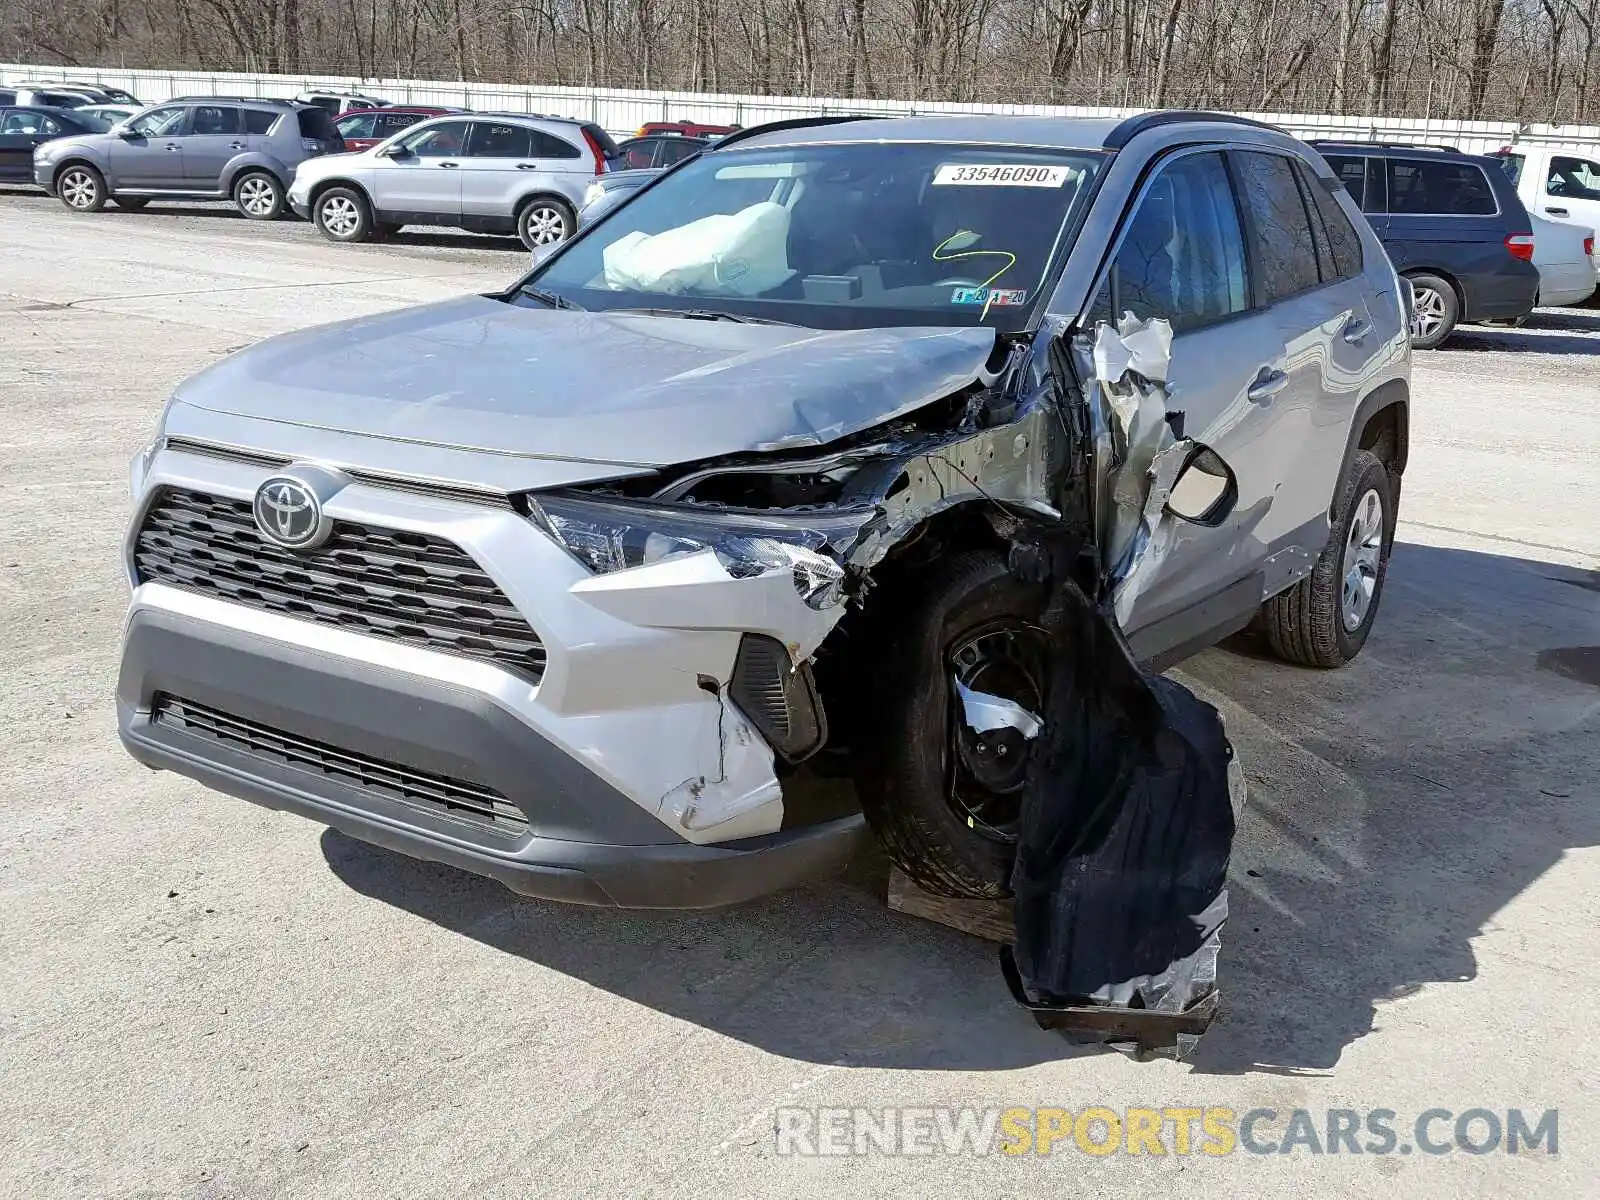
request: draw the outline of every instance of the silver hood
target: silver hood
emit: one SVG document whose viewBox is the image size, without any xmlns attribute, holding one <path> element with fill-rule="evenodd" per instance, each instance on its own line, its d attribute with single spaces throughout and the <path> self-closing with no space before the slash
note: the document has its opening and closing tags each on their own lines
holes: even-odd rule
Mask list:
<svg viewBox="0 0 1600 1200">
<path fill-rule="evenodd" d="M 481 297 L 468 297 L 330 325 L 274 338 L 222 361 L 179 387 L 175 404 L 240 418 L 241 432 L 267 422 L 371 439 L 541 460 L 635 469 L 677 464 L 734 453 L 824 444 L 915 410 L 975 381 L 993 347 L 995 334 L 987 328 L 905 328 L 823 331 L 785 326 L 521 307 Z"/>
</svg>

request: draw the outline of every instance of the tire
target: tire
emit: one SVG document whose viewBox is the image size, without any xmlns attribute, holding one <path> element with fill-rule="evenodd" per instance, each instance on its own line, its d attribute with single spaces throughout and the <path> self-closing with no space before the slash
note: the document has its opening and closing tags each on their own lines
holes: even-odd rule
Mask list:
<svg viewBox="0 0 1600 1200">
<path fill-rule="evenodd" d="M 1460 319 L 1460 306 L 1456 291 L 1449 281 L 1439 276 L 1427 273 L 1419 273 L 1408 277 L 1416 294 L 1416 308 L 1412 319 L 1411 342 L 1414 349 L 1432 350 L 1440 346 L 1450 337 Z"/>
<path fill-rule="evenodd" d="M 267 221 L 279 219 L 285 210 L 285 193 L 283 185 L 267 171 L 246 171 L 235 180 L 232 191 L 232 199 L 236 207 L 247 219 Z"/>
<path fill-rule="evenodd" d="M 879 611 L 894 613 L 881 632 L 885 653 L 872 672 L 879 685 L 871 706 L 874 726 L 857 764 L 856 782 L 866 819 L 889 858 L 926 891 L 952 896 L 996 898 L 1007 895 L 1016 839 L 998 819 L 1008 805 L 1018 805 L 1029 743 L 1015 730 L 998 731 L 1007 741 L 975 733 L 959 721 L 951 674 L 966 669 L 952 661 L 952 654 L 996 637 L 1020 637 L 1025 647 L 1038 648 L 1032 695 L 1007 694 L 1037 715 L 1042 714 L 1043 638 L 1036 628 L 1046 598 L 1042 586 L 1017 581 L 997 554 L 963 552 L 916 579 L 897 603 L 879 598 Z M 997 790 L 977 788 L 967 766 L 973 751 L 985 745 L 986 768 L 1005 770 Z M 1005 676 L 967 674 L 976 690 L 1026 691 L 989 682 Z"/>
<path fill-rule="evenodd" d="M 1395 486 L 1383 462 L 1368 450 L 1354 452 L 1341 487 L 1329 539 L 1310 574 L 1290 589 L 1269 599 L 1261 608 L 1262 626 L 1271 650 L 1284 661 L 1312 667 L 1333 668 L 1345 665 L 1361 653 L 1379 608 L 1395 526 Z"/>
<path fill-rule="evenodd" d="M 130 211 L 140 211 L 150 203 L 150 197 L 141 197 L 113 195 L 110 198 L 113 203 L 122 209 Z"/>
<path fill-rule="evenodd" d="M 546 245 L 557 244 L 571 237 L 576 227 L 576 217 L 571 207 L 562 201 L 548 197 L 536 197 L 525 204 L 517 213 L 517 232 L 525 247 L 531 251 Z"/>
<path fill-rule="evenodd" d="M 96 168 L 84 163 L 71 163 L 62 169 L 55 178 L 55 190 L 62 203 L 71 211 L 82 213 L 97 213 L 103 209 L 108 199 L 108 195 L 104 178 Z"/>
<path fill-rule="evenodd" d="M 333 187 L 319 195 L 312 206 L 312 219 L 318 230 L 326 237 L 337 242 L 352 243 L 367 241 L 374 236 L 374 224 L 370 206 L 363 194 L 355 189 L 347 187 Z"/>
</svg>

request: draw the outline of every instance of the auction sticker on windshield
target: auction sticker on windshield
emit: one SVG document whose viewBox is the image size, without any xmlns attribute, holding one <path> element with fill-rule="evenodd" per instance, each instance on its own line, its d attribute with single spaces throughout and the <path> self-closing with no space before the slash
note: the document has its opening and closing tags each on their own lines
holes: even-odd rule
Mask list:
<svg viewBox="0 0 1600 1200">
<path fill-rule="evenodd" d="M 1056 165 L 1020 164 L 969 164 L 945 163 L 938 167 L 932 182 L 936 186 L 964 185 L 969 186 L 1013 186 L 1058 188 L 1063 186 L 1076 174 L 1071 167 Z"/>
</svg>

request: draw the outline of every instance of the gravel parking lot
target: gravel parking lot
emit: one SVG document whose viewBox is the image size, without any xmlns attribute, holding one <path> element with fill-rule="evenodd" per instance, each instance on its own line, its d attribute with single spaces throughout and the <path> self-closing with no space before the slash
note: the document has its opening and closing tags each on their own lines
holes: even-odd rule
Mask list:
<svg viewBox="0 0 1600 1200">
<path fill-rule="evenodd" d="M 1581 1195 L 1600 1171 L 1599 1035 L 1587 1020 L 1600 971 L 1600 309 L 1540 312 L 1525 330 L 1470 330 L 1416 364 L 1411 462 L 1383 614 L 1361 659 L 1336 674 L 1276 665 L 1243 638 L 1188 662 L 1179 673 L 1221 706 L 1251 777 L 1250 806 L 1236 847 L 1222 969 L 1225 1014 L 1189 1063 L 1140 1062 L 1072 1047 L 1036 1029 L 1008 1000 L 990 946 L 886 911 L 881 863 L 862 863 L 848 879 L 714 916 L 633 915 L 518 900 L 491 882 L 401 857 L 137 766 L 116 744 L 112 692 L 126 588 L 117 554 L 127 509 L 126 465 L 174 384 L 224 354 L 272 333 L 509 282 L 527 259 L 512 241 L 410 233 L 385 246 L 334 247 L 303 223 L 249 224 L 219 206 L 187 205 L 77 218 L 35 192 L 0 191 L 0 629 L 1 779 L 0 835 L 0 1195 L 23 1197 L 183 1196 L 872 1195 L 1128 1194 Z M 1403 1132 L 1424 1109 L 1559 1110 L 1560 1152 L 1089 1157 L 1063 1144 L 1053 1156 L 778 1157 L 772 1115 L 787 1106 L 1225 1106 L 1232 1109 L 1394 1109 Z"/>
</svg>

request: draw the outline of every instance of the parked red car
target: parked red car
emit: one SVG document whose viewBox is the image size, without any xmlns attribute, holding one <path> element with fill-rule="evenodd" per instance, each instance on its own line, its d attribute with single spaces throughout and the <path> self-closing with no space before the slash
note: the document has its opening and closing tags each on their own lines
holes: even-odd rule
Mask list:
<svg viewBox="0 0 1600 1200">
<path fill-rule="evenodd" d="M 649 122 L 640 127 L 637 136 L 641 137 L 653 134 L 677 134 L 687 137 L 707 138 L 724 136 L 740 130 L 739 125 L 713 125 L 684 121 L 682 122 Z"/>
<path fill-rule="evenodd" d="M 382 108 L 353 110 L 336 120 L 335 124 L 344 142 L 347 151 L 365 150 L 385 140 L 391 136 L 426 118 L 464 111 L 456 108 L 420 106 L 395 106 Z"/>
</svg>

